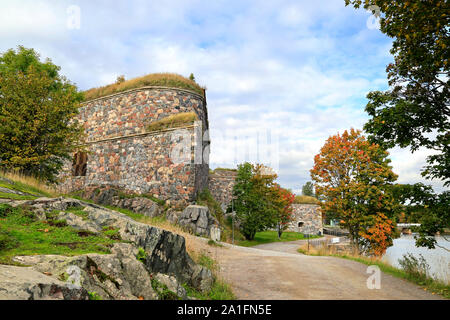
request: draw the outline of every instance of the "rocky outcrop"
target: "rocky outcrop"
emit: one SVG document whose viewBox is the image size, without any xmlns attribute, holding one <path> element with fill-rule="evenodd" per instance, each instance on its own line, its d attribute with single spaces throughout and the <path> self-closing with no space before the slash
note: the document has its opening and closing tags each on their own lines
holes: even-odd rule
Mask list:
<svg viewBox="0 0 450 320">
<path fill-rule="evenodd" d="M 210 213 L 208 207 L 204 206 L 194 205 L 190 205 L 180 214 L 170 213 L 170 217 L 169 220 L 174 221 L 191 232 L 198 235 L 210 237 L 213 234 L 216 238 L 218 230 L 217 232 L 218 228 L 220 233 L 219 225 L 218 221 Z M 220 234 L 219 235 L 220 240 Z"/>
<path fill-rule="evenodd" d="M 62 278 L 70 266 L 80 273 L 80 286 L 91 292 L 95 292 L 105 299 L 155 299 L 159 295 L 152 289 L 151 276 L 162 274 L 166 275 L 169 280 L 164 276 L 160 276 L 168 287 L 175 288 L 178 293 L 182 292 L 180 284 L 187 284 L 196 289 L 207 292 L 213 284 L 213 277 L 211 271 L 201 266 L 195 264 L 186 251 L 185 240 L 182 236 L 138 222 L 121 213 L 79 200 L 59 198 L 54 199 L 42 198 L 36 200 L 11 202 L 11 205 L 25 205 L 32 210 L 40 213 L 40 218 L 45 220 L 45 215 L 54 210 L 62 211 L 58 213 L 58 219 L 64 219 L 68 225 L 80 230 L 84 230 L 96 233 L 106 228 L 113 228 L 117 230 L 122 240 L 128 242 L 115 244 L 111 249 L 111 254 L 106 255 L 94 254 L 81 255 L 76 257 L 46 256 L 16 257 L 16 262 L 32 266 L 34 270 L 50 273 Z M 84 219 L 72 213 L 63 211 L 72 207 L 78 207 L 86 213 Z M 139 261 L 135 258 L 140 247 L 145 251 L 145 259 Z"/>
<path fill-rule="evenodd" d="M 137 260 L 136 256 L 138 249 L 129 244 L 122 243 L 120 244 L 115 244 L 111 250 L 112 254 L 105 255 L 97 254 L 89 254 L 71 257 L 49 255 L 39 256 L 23 256 L 15 257 L 13 261 L 31 266 L 32 269 L 39 272 L 44 272 L 65 281 L 76 288 L 83 288 L 89 292 L 94 293 L 105 300 L 135 300 L 140 299 L 153 300 L 158 299 L 158 295 L 153 289 L 151 283 L 151 278 L 143 263 Z"/>
<path fill-rule="evenodd" d="M 148 198 L 136 196 L 137 197 L 125 197 L 121 194 L 119 190 L 111 188 L 104 188 L 90 187 L 85 190 L 82 197 L 88 199 L 100 204 L 113 206 L 122 208 L 151 217 L 157 216 L 162 213 L 157 203 Z"/>
<path fill-rule="evenodd" d="M 0 265 L 0 300 L 89 300 L 88 291 L 84 288 L 72 286 L 69 284 L 37 271 L 30 267 L 23 267 Z"/>
</svg>

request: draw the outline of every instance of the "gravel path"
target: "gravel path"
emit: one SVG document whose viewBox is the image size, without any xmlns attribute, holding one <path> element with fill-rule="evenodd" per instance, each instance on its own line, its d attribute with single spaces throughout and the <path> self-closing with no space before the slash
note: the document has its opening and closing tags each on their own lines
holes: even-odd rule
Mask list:
<svg viewBox="0 0 450 320">
<path fill-rule="evenodd" d="M 248 300 L 283 299 L 291 300 L 314 299 L 356 299 L 360 300 L 391 299 L 409 300 L 414 299 L 424 300 L 431 299 L 442 299 L 442 296 L 434 295 L 415 285 L 404 280 L 381 273 L 381 289 L 367 289 L 367 279 L 372 275 L 367 272 L 367 266 L 357 262 L 334 257 L 310 256 L 300 254 L 295 251 L 300 245 L 301 241 L 294 242 L 274 243 L 248 248 L 223 244 L 224 247 L 215 247 L 207 246 L 210 253 L 219 263 L 221 276 L 231 285 L 238 299 Z"/>
</svg>

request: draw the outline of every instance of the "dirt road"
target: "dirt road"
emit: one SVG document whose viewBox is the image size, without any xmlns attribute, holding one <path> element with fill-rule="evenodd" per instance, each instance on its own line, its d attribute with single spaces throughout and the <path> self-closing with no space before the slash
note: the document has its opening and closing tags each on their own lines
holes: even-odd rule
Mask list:
<svg viewBox="0 0 450 320">
<path fill-rule="evenodd" d="M 360 299 L 399 299 L 403 300 L 418 299 L 443 299 L 439 295 L 434 295 L 415 285 L 404 280 L 381 273 L 381 289 L 367 289 L 367 279 L 372 275 L 367 272 L 367 266 L 356 262 L 339 258 L 309 256 L 296 253 L 296 249 L 300 246 L 300 242 L 273 243 L 251 248 L 240 247 L 227 244 L 222 247 L 215 247 L 207 246 L 210 253 L 220 264 L 220 273 L 225 280 L 230 283 L 237 298 L 246 300 L 251 299 L 259 300 L 272 299 Z"/>
</svg>

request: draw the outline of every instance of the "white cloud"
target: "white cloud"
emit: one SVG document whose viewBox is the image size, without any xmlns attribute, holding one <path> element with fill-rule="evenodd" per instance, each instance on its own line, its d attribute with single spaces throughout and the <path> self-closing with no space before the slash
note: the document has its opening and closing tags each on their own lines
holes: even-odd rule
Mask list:
<svg viewBox="0 0 450 320">
<path fill-rule="evenodd" d="M 20 44 L 37 49 L 43 57 L 51 57 L 54 63 L 62 66 L 62 72 L 83 89 L 112 83 L 120 73 L 129 78 L 153 72 L 176 72 L 186 76 L 193 72 L 198 82 L 208 88 L 207 92 L 212 144 L 211 162 L 215 166 L 233 166 L 244 161 L 245 153 L 234 154 L 234 135 L 248 135 L 248 151 L 255 147 L 257 133 L 264 134 L 268 130 L 278 138 L 279 180 L 282 185 L 297 190 L 308 180 L 314 156 L 329 136 L 352 127 L 361 128 L 368 116 L 364 113 L 365 97 L 368 91 L 386 88 L 385 65 L 392 59 L 388 52 L 391 41 L 379 32 L 366 28 L 367 12 L 344 6 L 343 1 L 330 0 L 318 6 L 317 2 L 283 0 L 266 2 L 256 1 L 166 1 L 163 6 L 159 2 L 139 1 L 49 1 L 0 1 L 0 52 Z M 394 169 L 400 176 L 399 181 L 413 183 L 422 179 L 418 174 L 427 154 L 419 152 L 412 157 L 393 151 Z M 81 28 L 77 30 L 66 29 L 67 7 L 74 4 L 81 8 Z"/>
</svg>

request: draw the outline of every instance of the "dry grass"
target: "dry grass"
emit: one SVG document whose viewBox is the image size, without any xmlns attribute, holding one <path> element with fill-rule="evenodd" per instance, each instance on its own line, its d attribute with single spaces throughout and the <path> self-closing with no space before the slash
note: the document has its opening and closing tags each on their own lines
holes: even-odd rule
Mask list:
<svg viewBox="0 0 450 320">
<path fill-rule="evenodd" d="M 203 88 L 194 81 L 177 74 L 171 73 L 153 73 L 155 74 L 150 74 L 140 77 L 131 79 L 123 82 L 111 84 L 103 87 L 93 88 L 84 92 L 85 98 L 86 101 L 101 97 L 128 90 L 146 86 L 158 86 L 179 88 L 191 90 L 203 96 L 204 95 Z"/>
<path fill-rule="evenodd" d="M 320 204 L 319 200 L 313 197 L 309 196 L 301 195 L 297 195 L 296 197 L 295 195 L 294 203 L 297 204 Z"/>
<path fill-rule="evenodd" d="M 171 232 L 182 236 L 185 238 L 186 250 L 192 257 L 196 257 L 203 249 L 207 247 L 207 243 L 203 245 L 202 241 L 199 241 L 195 236 L 181 228 L 180 226 L 172 224 L 167 219 L 154 218 L 142 216 L 142 218 L 136 219 L 140 222 L 153 226 L 157 228 Z"/>
<path fill-rule="evenodd" d="M 147 127 L 147 131 L 156 131 L 171 128 L 181 127 L 187 125 L 193 124 L 198 118 L 195 112 L 188 112 L 184 113 L 180 113 L 169 116 L 157 121 L 150 123 Z"/>
<path fill-rule="evenodd" d="M 19 172 L 9 171 L 0 171 L 0 177 L 2 177 L 13 182 L 13 184 L 9 186 L 14 189 L 27 193 L 44 195 L 50 197 L 57 197 L 60 195 L 54 187 L 48 185 L 44 182 L 33 177 L 25 175 Z M 5 185 L 6 188 L 9 185 Z"/>
</svg>

